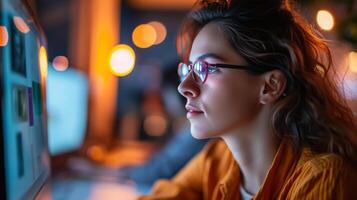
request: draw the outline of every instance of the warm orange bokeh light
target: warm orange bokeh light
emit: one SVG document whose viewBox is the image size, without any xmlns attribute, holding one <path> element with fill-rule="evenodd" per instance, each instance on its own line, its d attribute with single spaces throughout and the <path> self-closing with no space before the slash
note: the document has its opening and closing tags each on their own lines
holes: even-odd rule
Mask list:
<svg viewBox="0 0 357 200">
<path fill-rule="evenodd" d="M 52 64 L 53 64 L 54 69 L 58 71 L 64 71 L 69 67 L 69 63 L 68 59 L 64 56 L 56 56 L 53 60 Z"/>
<path fill-rule="evenodd" d="M 147 134 L 151 136 L 161 136 L 166 132 L 168 124 L 167 125 L 167 121 L 163 116 L 159 115 L 150 115 L 152 116 L 148 116 L 144 121 L 144 129 Z"/>
<path fill-rule="evenodd" d="M 47 76 L 48 66 L 47 52 L 44 46 L 41 46 L 39 50 L 39 62 L 41 74 L 42 77 L 46 77 Z"/>
<path fill-rule="evenodd" d="M 122 44 L 114 47 L 111 54 L 110 61 L 110 65 L 112 73 L 117 76 L 125 76 L 129 74 L 133 71 L 135 63 L 135 53 L 133 49 L 129 46 L 124 44 Z"/>
<path fill-rule="evenodd" d="M 161 23 L 157 21 L 153 21 L 147 24 L 151 25 L 155 29 L 157 37 L 156 38 L 155 45 L 159 44 L 165 40 L 167 33 L 166 27 Z"/>
<path fill-rule="evenodd" d="M 357 52 L 355 52 L 351 51 L 349 54 L 348 58 L 349 60 L 349 65 L 350 71 L 354 72 L 352 73 L 357 73 Z"/>
<path fill-rule="evenodd" d="M 18 16 L 14 16 L 13 19 L 13 21 L 18 30 L 23 33 L 26 33 L 30 31 L 30 29 L 26 23 L 23 19 L 24 18 L 22 18 Z"/>
<path fill-rule="evenodd" d="M 328 31 L 331 30 L 334 26 L 334 18 L 332 14 L 329 11 L 325 10 L 319 10 L 316 17 L 317 22 L 321 29 Z"/>
<path fill-rule="evenodd" d="M 105 155 L 105 149 L 101 146 L 97 145 L 94 145 L 90 146 L 87 150 L 87 155 L 92 159 L 96 161 L 102 161 L 104 159 Z"/>
<path fill-rule="evenodd" d="M 0 46 L 6 46 L 8 42 L 9 36 L 8 37 L 8 32 L 6 26 L 0 26 Z"/>
<path fill-rule="evenodd" d="M 148 24 L 141 24 L 134 29 L 132 36 L 133 43 L 138 47 L 141 48 L 147 48 L 151 46 L 155 43 L 157 36 L 156 32 L 154 27 Z"/>
</svg>

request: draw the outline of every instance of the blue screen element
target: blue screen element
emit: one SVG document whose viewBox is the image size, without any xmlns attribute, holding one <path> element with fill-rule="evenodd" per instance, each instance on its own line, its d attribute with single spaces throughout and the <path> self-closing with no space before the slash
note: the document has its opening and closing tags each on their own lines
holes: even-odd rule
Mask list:
<svg viewBox="0 0 357 200">
<path fill-rule="evenodd" d="M 48 71 L 47 82 L 47 105 L 48 119 L 49 127 L 48 125 L 49 148 L 51 155 L 56 155 L 78 149 L 82 143 L 85 135 L 87 120 L 88 94 L 88 82 L 86 76 L 75 70 L 70 68 L 65 71 L 61 72 L 55 70 L 50 66 Z"/>
<path fill-rule="evenodd" d="M 46 103 L 45 92 L 45 73 L 41 73 L 39 62 L 39 51 L 40 47 L 46 47 L 44 36 L 29 8 L 22 0 L 0 0 L 0 25 L 9 33 L 9 39 L 7 43 L 0 48 L 0 101 L 1 99 L 0 115 L 2 119 L 0 127 L 1 131 L 0 137 L 1 149 L 0 153 L 1 169 L 0 199 L 10 200 L 33 199 L 50 199 L 49 183 L 50 171 L 50 161 L 47 143 L 47 116 L 45 110 Z M 15 24 L 15 18 L 21 18 L 29 28 L 28 32 L 22 32 Z"/>
</svg>

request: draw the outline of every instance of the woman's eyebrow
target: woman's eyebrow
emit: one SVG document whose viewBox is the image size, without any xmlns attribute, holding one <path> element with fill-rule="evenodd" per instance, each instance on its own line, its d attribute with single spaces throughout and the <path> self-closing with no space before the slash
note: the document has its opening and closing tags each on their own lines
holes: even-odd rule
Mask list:
<svg viewBox="0 0 357 200">
<path fill-rule="evenodd" d="M 216 54 L 212 53 L 208 53 L 204 54 L 198 57 L 196 60 L 202 60 L 206 58 L 213 58 L 222 60 L 224 59 L 220 56 Z M 193 61 L 189 61 L 189 64 L 193 63 L 191 62 Z"/>
</svg>

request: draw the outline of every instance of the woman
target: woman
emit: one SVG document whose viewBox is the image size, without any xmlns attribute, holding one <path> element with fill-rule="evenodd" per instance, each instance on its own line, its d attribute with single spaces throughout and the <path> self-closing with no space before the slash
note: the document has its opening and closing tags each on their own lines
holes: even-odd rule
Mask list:
<svg viewBox="0 0 357 200">
<path fill-rule="evenodd" d="M 187 117 L 191 124 L 192 135 L 197 138 L 221 138 L 208 146 L 197 156 L 171 181 L 163 180 L 156 183 L 151 195 L 140 199 L 327 199 L 357 199 L 352 187 L 356 186 L 356 143 L 357 126 L 353 114 L 338 91 L 331 77 L 332 64 L 330 52 L 326 44 L 285 0 L 243 0 L 231 2 L 221 1 L 212 2 L 204 1 L 198 2 L 198 8 L 192 11 L 184 24 L 179 42 L 179 49 L 183 62 L 179 66 L 179 74 L 182 81 L 178 88 L 179 92 L 187 99 Z"/>
</svg>

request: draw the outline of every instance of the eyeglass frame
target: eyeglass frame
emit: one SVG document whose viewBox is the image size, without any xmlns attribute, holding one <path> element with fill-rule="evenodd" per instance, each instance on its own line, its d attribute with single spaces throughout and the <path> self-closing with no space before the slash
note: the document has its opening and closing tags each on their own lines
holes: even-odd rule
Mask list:
<svg viewBox="0 0 357 200">
<path fill-rule="evenodd" d="M 217 68 L 227 68 L 231 69 L 244 70 L 255 75 L 260 75 L 269 71 L 271 71 L 275 69 L 282 71 L 285 75 L 288 80 L 288 86 L 291 81 L 293 81 L 292 75 L 290 74 L 288 70 L 280 67 L 267 67 L 263 68 L 251 65 L 245 65 L 229 64 L 225 64 L 219 63 L 211 64 L 203 60 L 198 60 L 194 62 L 189 64 L 188 64 L 181 62 L 179 63 L 178 70 L 178 74 L 180 78 L 180 82 L 184 81 L 191 72 L 196 73 L 193 66 L 198 62 L 202 62 L 206 64 L 207 67 L 206 72 L 205 79 L 199 84 L 204 84 L 208 76 L 208 66 L 214 67 Z M 179 72 L 181 63 L 182 64 L 184 64 L 188 66 L 189 71 L 185 77 L 181 81 L 181 77 Z M 289 88 L 287 87 L 283 93 L 282 97 L 287 97 Z M 198 82 L 196 76 L 200 76 L 196 74 L 193 74 L 193 77 L 196 82 Z"/>
<path fill-rule="evenodd" d="M 262 69 L 262 68 L 250 65 L 246 65 L 228 64 L 224 64 L 218 63 L 212 64 L 202 60 L 198 60 L 194 62 L 189 64 L 188 64 L 181 62 L 179 63 L 178 70 L 178 74 L 180 78 L 181 82 L 185 79 L 186 79 L 189 74 L 190 74 L 192 70 L 194 74 L 193 77 L 196 82 L 198 82 L 196 76 L 201 80 L 201 84 L 204 84 L 208 76 L 208 67 L 223 68 L 235 69 L 240 70 L 244 70 L 254 74 L 262 74 L 268 71 L 270 71 L 275 68 Z M 206 68 L 206 72 L 204 80 L 203 80 L 198 76 L 200 75 L 196 73 L 194 69 L 194 65 L 199 62 L 204 63 Z M 180 75 L 180 68 L 181 64 L 183 64 L 187 66 L 189 71 L 188 72 L 186 76 L 185 76 L 183 80 Z"/>
</svg>

